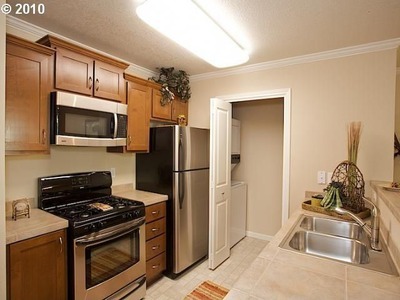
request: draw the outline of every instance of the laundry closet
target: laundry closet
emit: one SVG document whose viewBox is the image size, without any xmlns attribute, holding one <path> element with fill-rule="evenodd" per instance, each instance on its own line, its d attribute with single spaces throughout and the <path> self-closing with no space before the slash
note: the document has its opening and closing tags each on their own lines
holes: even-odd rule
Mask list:
<svg viewBox="0 0 400 300">
<path fill-rule="evenodd" d="M 231 191 L 231 247 L 246 235 L 267 240 L 271 239 L 280 228 L 282 221 L 282 189 L 283 167 L 283 147 L 284 107 L 283 98 L 237 102 L 233 103 L 232 112 L 232 126 Z"/>
</svg>

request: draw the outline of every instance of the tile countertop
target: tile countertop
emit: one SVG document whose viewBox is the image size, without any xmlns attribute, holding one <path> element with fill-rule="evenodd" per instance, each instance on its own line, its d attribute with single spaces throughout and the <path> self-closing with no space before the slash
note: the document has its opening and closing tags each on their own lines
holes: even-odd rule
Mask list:
<svg viewBox="0 0 400 300">
<path fill-rule="evenodd" d="M 14 220 L 9 216 L 6 217 L 6 244 L 10 244 L 51 232 L 66 228 L 68 227 L 68 221 L 64 219 L 51 214 L 44 211 L 40 209 L 35 208 L 31 209 L 30 218 L 25 217 Z"/>
<path fill-rule="evenodd" d="M 133 185 L 131 184 L 126 184 L 124 185 L 113 186 L 112 189 L 112 193 L 113 195 L 133 200 L 141 201 L 142 202 L 147 206 L 168 200 L 168 196 L 160 194 L 154 193 L 138 190 L 133 189 Z"/>
<path fill-rule="evenodd" d="M 241 276 L 235 283 L 225 299 L 308 299 L 386 299 L 400 299 L 400 277 L 385 274 L 346 264 L 322 258 L 315 257 L 279 248 L 280 243 L 298 219 L 301 213 L 309 215 L 319 215 L 311 212 L 300 210 L 292 215 L 285 224 L 249 267 L 243 272 Z"/>
<path fill-rule="evenodd" d="M 400 223 L 400 189 L 394 191 L 386 190 L 385 187 L 389 187 L 391 186 L 391 182 L 378 181 L 371 181 L 371 185 L 373 189 L 378 195 L 385 203 L 388 207 L 393 215 Z"/>
<path fill-rule="evenodd" d="M 10 244 L 51 232 L 66 228 L 68 227 L 68 221 L 37 208 L 32 208 L 30 218 L 20 218 L 15 221 L 9 216 L 6 217 L 6 244 Z M 134 200 L 142 201 L 146 206 L 168 200 L 168 196 L 159 194 L 136 190 L 132 189 L 132 185 L 128 184 L 129 185 L 122 185 L 113 187 L 113 193 L 114 195 Z"/>
</svg>

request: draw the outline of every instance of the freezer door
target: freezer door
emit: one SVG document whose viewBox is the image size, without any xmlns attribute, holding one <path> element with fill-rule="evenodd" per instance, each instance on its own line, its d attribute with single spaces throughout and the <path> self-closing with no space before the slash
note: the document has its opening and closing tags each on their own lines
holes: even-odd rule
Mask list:
<svg viewBox="0 0 400 300">
<path fill-rule="evenodd" d="M 188 127 L 174 126 L 174 171 L 181 171 L 198 169 L 207 168 L 209 167 L 209 130 L 200 128 Z"/>
<path fill-rule="evenodd" d="M 208 250 L 208 232 L 209 210 L 209 169 L 198 170 L 185 172 L 174 172 L 174 186 L 173 209 L 174 213 L 173 220 L 174 242 L 173 257 L 173 273 L 178 274 L 203 257 L 207 256 Z"/>
</svg>

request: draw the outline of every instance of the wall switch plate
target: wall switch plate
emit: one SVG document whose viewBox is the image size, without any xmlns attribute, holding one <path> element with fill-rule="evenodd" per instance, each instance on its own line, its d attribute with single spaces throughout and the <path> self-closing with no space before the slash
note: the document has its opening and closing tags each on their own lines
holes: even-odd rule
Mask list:
<svg viewBox="0 0 400 300">
<path fill-rule="evenodd" d="M 115 168 L 111 168 L 110 170 L 112 178 L 115 178 L 116 176 L 116 169 Z"/>
<path fill-rule="evenodd" d="M 331 183 L 331 179 L 332 179 L 333 172 L 327 172 L 327 179 L 326 177 L 327 184 Z"/>
<path fill-rule="evenodd" d="M 326 184 L 326 172 L 324 171 L 318 171 L 317 176 L 317 183 L 320 184 Z"/>
</svg>

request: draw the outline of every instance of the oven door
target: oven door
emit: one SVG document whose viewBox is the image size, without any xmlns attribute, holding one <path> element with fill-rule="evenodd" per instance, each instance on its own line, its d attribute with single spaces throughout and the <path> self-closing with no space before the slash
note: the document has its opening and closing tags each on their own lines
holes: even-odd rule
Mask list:
<svg viewBox="0 0 400 300">
<path fill-rule="evenodd" d="M 137 284 L 137 279 L 145 275 L 145 231 L 144 218 L 140 218 L 142 219 L 129 222 L 105 229 L 93 234 L 78 238 L 74 240 L 74 290 L 75 299 L 89 299 L 93 300 L 106 298 L 117 292 L 119 295 L 122 289 L 131 292 L 137 288 L 128 288 Z"/>
</svg>

